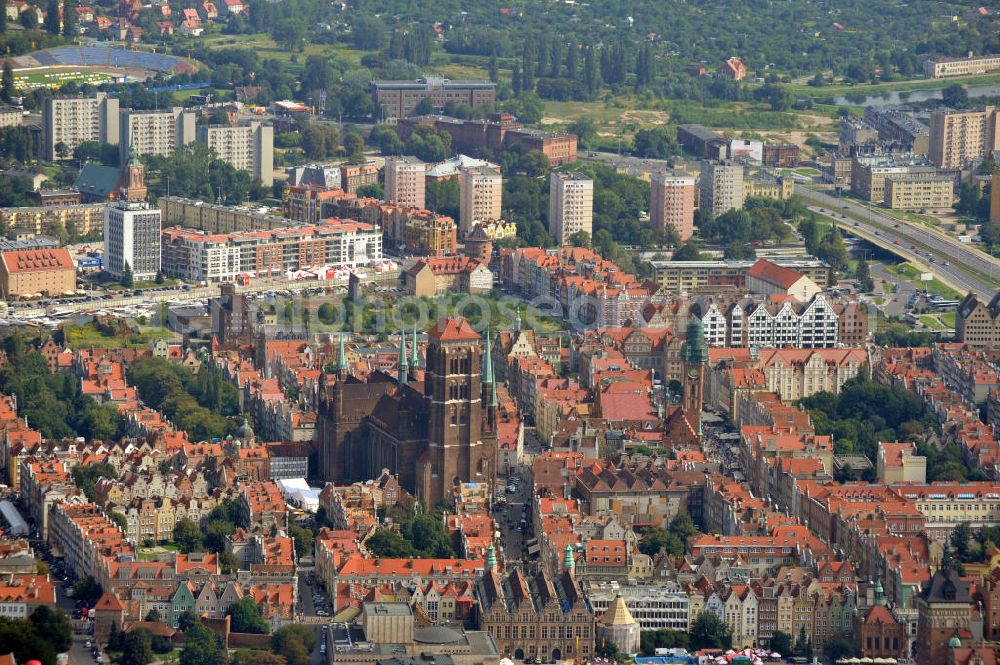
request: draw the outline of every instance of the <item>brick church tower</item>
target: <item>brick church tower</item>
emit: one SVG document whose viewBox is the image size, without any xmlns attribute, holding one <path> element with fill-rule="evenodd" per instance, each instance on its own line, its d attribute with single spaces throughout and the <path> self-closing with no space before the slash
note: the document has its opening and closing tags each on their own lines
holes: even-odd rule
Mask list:
<svg viewBox="0 0 1000 665">
<path fill-rule="evenodd" d="M 119 199 L 127 201 L 146 201 L 148 191 L 144 179 L 144 167 L 135 149 L 134 144 L 130 146 L 128 163 L 122 173 L 122 180 Z"/>
<path fill-rule="evenodd" d="M 429 331 L 423 396 L 427 421 L 427 447 L 418 462 L 417 477 L 417 495 L 429 507 L 450 496 L 452 488 L 460 482 L 487 482 L 492 486 L 495 473 L 497 452 L 495 390 L 490 370 L 484 378 L 484 355 L 481 338 L 464 319 L 442 319 Z"/>
<path fill-rule="evenodd" d="M 697 418 L 699 436 L 701 432 L 701 414 L 704 402 L 703 391 L 705 365 L 708 359 L 708 350 L 705 343 L 703 325 L 700 320 L 695 319 L 688 322 L 685 334 L 685 340 L 681 352 L 681 357 L 684 369 L 683 398 L 682 409 L 693 424 L 693 419 Z"/>
</svg>

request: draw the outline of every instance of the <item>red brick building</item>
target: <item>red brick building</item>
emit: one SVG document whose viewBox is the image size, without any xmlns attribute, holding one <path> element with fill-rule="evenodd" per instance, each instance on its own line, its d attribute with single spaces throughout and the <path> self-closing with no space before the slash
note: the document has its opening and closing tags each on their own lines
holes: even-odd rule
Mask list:
<svg viewBox="0 0 1000 665">
<path fill-rule="evenodd" d="M 889 658 L 900 659 L 906 656 L 907 644 L 906 625 L 899 622 L 886 606 L 882 597 L 882 587 L 879 581 L 876 593 L 876 603 L 865 611 L 856 615 L 854 619 L 854 639 L 860 649 L 862 658 Z"/>
<path fill-rule="evenodd" d="M 517 149 L 524 151 L 539 150 L 547 156 L 551 165 L 559 165 L 577 160 L 577 135 L 524 128 L 510 113 L 495 113 L 485 120 L 467 120 L 437 115 L 412 117 L 398 120 L 397 127 L 400 137 L 405 139 L 416 126 L 423 125 L 447 132 L 452 138 L 452 148 L 454 152 L 476 153 L 484 147 L 494 151 Z"/>
</svg>

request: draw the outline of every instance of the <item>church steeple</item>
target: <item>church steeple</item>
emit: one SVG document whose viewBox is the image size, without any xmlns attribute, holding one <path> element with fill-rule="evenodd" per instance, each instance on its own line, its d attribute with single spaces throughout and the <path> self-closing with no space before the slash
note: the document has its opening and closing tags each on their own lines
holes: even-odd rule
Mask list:
<svg viewBox="0 0 1000 665">
<path fill-rule="evenodd" d="M 575 572 L 575 560 L 573 548 L 571 544 L 567 544 L 564 551 L 563 567 L 566 572 Z"/>
<path fill-rule="evenodd" d="M 404 385 L 407 381 L 409 372 L 405 337 L 405 332 L 400 330 L 400 345 L 398 357 L 398 381 L 400 385 Z"/>
<path fill-rule="evenodd" d="M 704 329 L 702 322 L 698 319 L 693 319 L 686 325 L 685 340 L 681 352 L 681 359 L 684 365 L 685 373 L 683 403 L 683 409 L 688 418 L 697 418 L 697 432 L 700 437 L 702 433 L 702 426 L 701 417 L 703 406 L 703 396 L 704 366 L 708 359 L 708 350 L 705 344 Z"/>
<path fill-rule="evenodd" d="M 495 429 L 497 419 L 496 410 L 498 405 L 496 385 L 493 365 L 491 355 L 491 335 L 488 327 L 484 340 L 485 350 L 483 360 L 483 388 L 489 393 L 487 405 L 487 417 L 484 423 Z"/>
<path fill-rule="evenodd" d="M 120 198 L 126 201 L 145 201 L 147 196 L 148 191 L 144 181 L 144 167 L 140 159 L 133 140 L 130 144 L 129 151 L 129 157 L 122 180 L 122 185 L 120 188 Z"/>
<path fill-rule="evenodd" d="M 418 353 L 417 336 L 417 331 L 415 323 L 414 325 L 412 334 L 411 351 L 411 356 L 410 365 L 411 369 L 415 370 L 419 368 L 420 362 Z"/>
<path fill-rule="evenodd" d="M 342 333 L 339 337 L 339 345 L 338 354 L 337 371 L 340 379 L 346 378 L 348 367 L 345 350 L 344 336 Z"/>
<path fill-rule="evenodd" d="M 498 564 L 496 554 L 496 550 L 492 542 L 488 547 L 486 559 L 486 564 L 487 570 L 496 570 Z"/>
<path fill-rule="evenodd" d="M 492 386 L 495 382 L 494 375 L 494 370 L 491 358 L 491 338 L 489 329 L 488 328 L 484 341 L 485 350 L 483 364 L 484 383 Z"/>
</svg>

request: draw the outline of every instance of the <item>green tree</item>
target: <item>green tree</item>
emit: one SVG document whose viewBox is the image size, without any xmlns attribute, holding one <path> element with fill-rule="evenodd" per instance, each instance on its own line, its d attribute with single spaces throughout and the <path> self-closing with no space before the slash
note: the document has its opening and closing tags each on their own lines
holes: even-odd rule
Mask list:
<svg viewBox="0 0 1000 665">
<path fill-rule="evenodd" d="M 520 155 L 517 162 L 517 170 L 522 172 L 531 177 L 539 177 L 547 174 L 550 170 L 550 166 L 548 158 L 545 154 L 538 150 L 530 150 Z"/>
<path fill-rule="evenodd" d="M 597 128 L 595 123 L 589 116 L 585 116 L 569 124 L 567 129 L 571 133 L 577 135 L 579 145 L 585 148 L 589 148 L 597 136 Z"/>
<path fill-rule="evenodd" d="M 205 548 L 210 551 L 218 553 L 225 550 L 226 537 L 232 534 L 237 528 L 235 523 L 227 520 L 210 520 L 206 523 L 203 536 Z"/>
<path fill-rule="evenodd" d="M 489 60 L 488 67 L 488 73 L 489 79 L 495 83 L 498 81 L 498 69 L 497 56 L 495 50 L 491 55 Z"/>
<path fill-rule="evenodd" d="M 79 487 L 91 501 L 95 500 L 96 486 L 96 482 L 102 478 L 113 479 L 119 477 L 117 471 L 109 463 L 104 462 L 95 464 L 76 465 L 71 471 L 71 474 L 77 487 Z"/>
<path fill-rule="evenodd" d="M 29 621 L 38 635 L 42 636 L 59 652 L 67 652 L 72 645 L 72 631 L 69 619 L 64 611 L 45 605 L 41 605 L 35 609 L 29 617 Z"/>
<path fill-rule="evenodd" d="M 161 617 L 159 612 L 156 608 L 152 608 L 147 614 L 144 620 L 151 622 L 157 622 L 161 621 Z"/>
<path fill-rule="evenodd" d="M 633 145 L 633 153 L 641 157 L 661 159 L 680 154 L 681 150 L 676 137 L 676 129 L 666 126 L 660 126 L 648 129 L 641 129 L 635 133 Z"/>
<path fill-rule="evenodd" d="M 132 288 L 134 285 L 134 277 L 132 269 L 128 261 L 126 261 L 124 265 L 123 275 L 121 281 L 122 285 L 126 288 Z"/>
<path fill-rule="evenodd" d="M 231 604 L 226 612 L 231 618 L 231 624 L 233 632 L 260 634 L 265 634 L 269 632 L 269 625 L 261 615 L 260 611 L 252 597 L 247 596 Z"/>
<path fill-rule="evenodd" d="M 691 646 L 696 649 L 716 648 L 725 650 L 732 647 L 732 635 L 730 630 L 714 613 L 702 611 L 697 617 L 691 628 L 690 634 Z"/>
<path fill-rule="evenodd" d="M 44 29 L 52 35 L 59 35 L 61 32 L 61 24 L 59 4 L 59 0 L 49 0 L 46 9 L 44 21 Z"/>
<path fill-rule="evenodd" d="M 278 629 L 272 636 L 272 648 L 275 652 L 280 653 L 285 644 L 291 640 L 296 640 L 302 643 L 305 647 L 307 652 L 311 652 L 315 644 L 316 636 L 314 632 L 306 626 L 299 624 L 287 624 Z"/>
<path fill-rule="evenodd" d="M 152 634 L 147 630 L 139 629 L 141 630 L 133 630 L 125 635 L 123 642 L 123 653 L 120 661 L 121 665 L 148 665 L 153 661 L 152 640 Z"/>
<path fill-rule="evenodd" d="M 2 81 L 0 81 L 0 94 L 5 102 L 10 102 L 14 94 L 14 76 L 12 66 L 9 58 L 4 61 L 2 76 Z"/>
<path fill-rule="evenodd" d="M 434 108 L 433 100 L 429 97 L 424 97 L 414 107 L 412 114 L 417 116 L 433 114 Z"/>
<path fill-rule="evenodd" d="M 38 634 L 29 621 L 23 620 L 14 620 L 3 617 L 0 621 L 0 645 L 3 645 L 2 650 L 13 654 L 16 662 L 25 663 L 31 660 L 39 660 L 44 665 L 56 665 L 56 651 L 53 645 L 48 641 L 46 636 Z"/>
<path fill-rule="evenodd" d="M 20 12 L 19 18 L 21 25 L 27 30 L 37 30 L 39 26 L 37 14 L 33 8 Z"/>
<path fill-rule="evenodd" d="M 429 181 L 426 186 L 426 204 L 429 209 L 444 215 L 448 215 L 455 219 L 459 218 L 460 198 L 460 184 L 457 178 Z"/>
<path fill-rule="evenodd" d="M 591 239 L 590 235 L 587 231 L 581 230 L 570 235 L 569 241 L 571 246 L 589 248 L 591 247 Z"/>
<path fill-rule="evenodd" d="M 674 252 L 671 258 L 672 261 L 704 261 L 709 260 L 709 256 L 700 252 L 698 245 L 694 240 L 689 240 Z"/>
<path fill-rule="evenodd" d="M 365 543 L 366 548 L 371 555 L 377 558 L 407 558 L 415 556 L 413 546 L 405 539 L 399 535 L 389 530 L 381 529 L 375 532 Z"/>
<path fill-rule="evenodd" d="M 355 192 L 358 197 L 367 197 L 382 200 L 385 196 L 382 185 L 377 183 L 375 183 L 359 186 Z"/>
<path fill-rule="evenodd" d="M 973 539 L 972 529 L 968 523 L 962 522 L 953 529 L 949 540 L 952 551 L 955 557 L 960 561 L 969 561 L 970 549 Z"/>
<path fill-rule="evenodd" d="M 68 38 L 75 38 L 77 35 L 77 0 L 64 0 L 63 19 L 63 35 Z"/>
<path fill-rule="evenodd" d="M 288 531 L 289 535 L 293 538 L 295 546 L 296 553 L 299 558 L 311 555 L 313 548 L 313 536 L 312 532 L 308 530 L 291 524 Z"/>
<path fill-rule="evenodd" d="M 89 439 L 96 440 L 109 440 L 117 438 L 123 423 L 122 416 L 114 404 L 100 404 L 91 401 L 86 404 L 82 410 L 78 419 L 77 431 Z"/>
<path fill-rule="evenodd" d="M 202 537 L 202 533 L 198 524 L 187 518 L 183 518 L 175 524 L 173 531 L 173 539 L 183 553 L 190 553 L 198 550 L 203 546 Z"/>
<path fill-rule="evenodd" d="M 317 311 L 318 317 L 322 323 L 329 325 L 334 323 L 336 319 L 336 309 L 331 303 L 327 302 L 320 305 Z"/>
<path fill-rule="evenodd" d="M 812 643 L 805 631 L 804 625 L 800 629 L 795 645 L 794 650 L 795 655 L 802 657 L 810 657 L 813 652 Z"/>
<path fill-rule="evenodd" d="M 278 653 L 285 658 L 288 665 L 307 665 L 309 658 L 309 652 L 299 639 L 290 639 L 285 642 L 282 648 Z"/>
<path fill-rule="evenodd" d="M 669 532 L 675 535 L 685 542 L 690 538 L 699 532 L 691 517 L 687 512 L 679 512 L 671 521 L 669 528 Z"/>
<path fill-rule="evenodd" d="M 109 519 L 119 526 L 123 532 L 127 531 L 128 527 L 128 522 L 126 516 L 119 512 L 113 511 L 108 514 Z"/>
<path fill-rule="evenodd" d="M 642 537 L 639 542 L 639 548 L 641 552 L 650 556 L 654 556 L 658 554 L 661 549 L 671 556 L 680 556 L 684 554 L 684 545 L 676 534 L 670 533 L 659 527 L 653 527 L 645 530 Z"/>
<path fill-rule="evenodd" d="M 965 107 L 969 104 L 969 97 L 968 92 L 964 86 L 956 83 L 945 87 L 942 91 L 942 100 L 945 105 L 955 109 L 961 109 Z"/>
<path fill-rule="evenodd" d="M 240 562 L 232 552 L 222 552 L 219 556 L 220 567 L 223 574 L 228 575 L 235 574 L 240 568 Z"/>
<path fill-rule="evenodd" d="M 853 656 L 857 650 L 857 645 L 849 638 L 841 636 L 833 636 L 825 641 L 823 645 L 823 650 L 824 654 L 830 661 L 834 661 Z"/>
<path fill-rule="evenodd" d="M 385 26 L 380 18 L 367 14 L 356 14 L 351 21 L 351 40 L 356 48 L 363 50 L 377 50 L 381 48 L 385 38 Z"/>
<path fill-rule="evenodd" d="M 182 632 L 186 632 L 194 625 L 199 623 L 199 618 L 196 612 L 189 609 L 181 613 L 178 617 L 178 627 Z"/>
<path fill-rule="evenodd" d="M 779 653 L 783 656 L 791 655 L 792 650 L 792 640 L 791 635 L 782 631 L 774 631 L 768 646 L 771 651 Z"/>
<path fill-rule="evenodd" d="M 185 647 L 180 656 L 179 665 L 229 665 L 228 650 L 222 648 L 215 634 L 202 624 L 194 617 L 182 615 L 183 625 L 187 625 L 185 631 Z"/>
<path fill-rule="evenodd" d="M 73 597 L 78 600 L 95 601 L 104 594 L 102 588 L 91 575 L 86 577 L 80 578 L 75 582 L 73 587 L 74 593 Z"/>
<path fill-rule="evenodd" d="M 867 294 L 874 290 L 874 280 L 871 275 L 868 261 L 864 258 L 862 258 L 857 261 L 855 272 L 855 276 L 858 282 L 860 289 Z"/>
</svg>

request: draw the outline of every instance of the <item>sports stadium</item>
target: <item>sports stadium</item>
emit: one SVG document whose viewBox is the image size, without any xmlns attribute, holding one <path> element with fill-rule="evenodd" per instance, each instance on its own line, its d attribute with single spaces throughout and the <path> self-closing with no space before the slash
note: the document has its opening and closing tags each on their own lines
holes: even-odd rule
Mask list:
<svg viewBox="0 0 1000 665">
<path fill-rule="evenodd" d="M 84 45 L 55 47 L 12 58 L 12 65 L 15 77 L 15 87 L 20 90 L 29 90 L 37 88 L 58 88 L 70 81 L 81 83 L 97 84 L 111 81 L 120 82 L 145 80 L 158 72 L 173 74 L 197 71 L 197 66 L 192 62 L 175 56 L 123 48 L 104 42 L 92 42 Z"/>
</svg>

